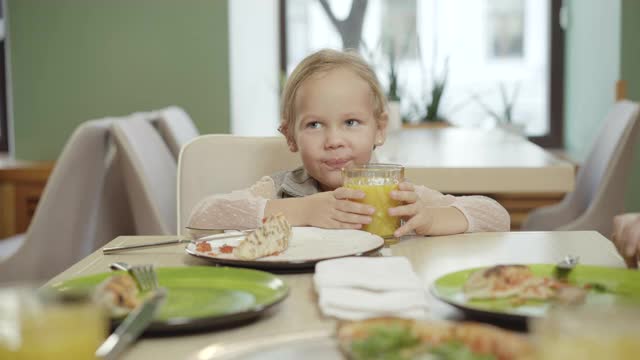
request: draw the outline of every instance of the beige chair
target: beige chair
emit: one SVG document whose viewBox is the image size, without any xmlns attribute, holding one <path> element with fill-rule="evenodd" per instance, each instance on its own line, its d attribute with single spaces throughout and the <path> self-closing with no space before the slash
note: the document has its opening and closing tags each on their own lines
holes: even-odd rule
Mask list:
<svg viewBox="0 0 640 360">
<path fill-rule="evenodd" d="M 283 137 L 247 137 L 212 134 L 198 137 L 183 147 L 179 157 L 178 166 L 177 197 L 177 234 L 186 234 L 184 227 L 193 208 L 200 200 L 209 195 L 220 193 L 225 193 L 249 187 L 263 176 L 272 174 L 281 170 L 293 169 L 301 164 L 298 154 L 290 152 Z"/>
<path fill-rule="evenodd" d="M 167 108 L 159 110 L 155 113 L 155 125 L 168 146 L 177 162 L 181 147 L 199 135 L 199 133 L 191 118 L 182 108 L 176 106 L 172 106 Z"/>
<path fill-rule="evenodd" d="M 171 235 L 176 227 L 175 221 L 176 217 L 176 162 L 167 145 L 151 123 L 148 114 L 135 114 L 125 120 L 113 123 L 112 130 L 118 152 L 121 156 L 123 171 L 123 177 L 133 216 L 135 227 L 135 234 L 144 235 Z"/>
<path fill-rule="evenodd" d="M 71 136 L 59 157 L 48 181 L 27 233 L 12 239 L 12 246 L 0 264 L 0 281 L 21 280 L 40 280 L 49 278 L 64 270 L 116 236 L 134 232 L 126 196 L 121 179 L 120 168 L 110 136 L 110 127 L 115 119 L 105 119 L 88 121 L 80 125 Z"/>
<path fill-rule="evenodd" d="M 616 103 L 607 116 L 589 155 L 577 175 L 575 191 L 567 195 L 560 204 L 537 209 L 531 212 L 523 225 L 521 230 L 596 230 L 605 236 L 610 236 L 613 217 L 617 214 L 624 212 L 624 198 L 631 169 L 635 145 L 638 141 L 638 133 L 640 129 L 640 106 L 636 103 L 629 101 L 622 101 Z"/>
</svg>

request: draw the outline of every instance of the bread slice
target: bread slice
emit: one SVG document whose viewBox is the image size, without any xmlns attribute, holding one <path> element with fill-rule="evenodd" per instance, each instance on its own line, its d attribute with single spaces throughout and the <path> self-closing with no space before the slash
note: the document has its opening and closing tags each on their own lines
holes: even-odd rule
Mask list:
<svg viewBox="0 0 640 360">
<path fill-rule="evenodd" d="M 263 225 L 247 236 L 233 251 L 233 255 L 239 259 L 248 260 L 253 260 L 258 258 L 276 254 L 285 251 L 288 247 L 292 232 L 291 226 L 283 215 L 279 214 L 265 218 Z"/>
</svg>

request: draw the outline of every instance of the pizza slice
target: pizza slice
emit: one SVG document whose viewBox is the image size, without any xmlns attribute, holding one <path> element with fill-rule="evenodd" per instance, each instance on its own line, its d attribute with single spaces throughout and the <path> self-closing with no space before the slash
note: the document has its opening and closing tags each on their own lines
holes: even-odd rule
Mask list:
<svg viewBox="0 0 640 360">
<path fill-rule="evenodd" d="M 491 359 L 505 360 L 512 359 L 529 359 L 533 354 L 533 348 L 530 342 L 521 335 L 489 325 L 469 322 L 455 323 L 444 321 L 422 321 L 394 318 L 378 318 L 360 321 L 339 323 L 337 331 L 337 337 L 340 349 L 351 359 L 458 359 L 486 360 Z"/>
<path fill-rule="evenodd" d="M 233 249 L 233 255 L 239 259 L 248 260 L 253 260 L 258 258 L 277 254 L 285 251 L 288 247 L 292 232 L 291 226 L 283 215 L 279 214 L 265 219 L 260 227 L 246 237 L 238 246 Z"/>
<path fill-rule="evenodd" d="M 463 290 L 467 299 L 491 299 L 511 297 L 519 294 L 535 277 L 532 271 L 526 265 L 498 265 L 477 271 L 471 274 L 464 285 Z"/>
<path fill-rule="evenodd" d="M 120 274 L 118 275 L 110 276 L 98 285 L 92 295 L 93 301 L 106 309 L 111 316 L 116 317 L 120 317 L 125 315 L 140 304 L 139 293 L 136 283 L 130 275 L 126 274 Z"/>
</svg>

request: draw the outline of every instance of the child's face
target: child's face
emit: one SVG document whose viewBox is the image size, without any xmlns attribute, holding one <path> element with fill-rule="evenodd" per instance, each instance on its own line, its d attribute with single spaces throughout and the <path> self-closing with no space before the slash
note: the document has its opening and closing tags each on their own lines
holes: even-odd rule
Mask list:
<svg viewBox="0 0 640 360">
<path fill-rule="evenodd" d="M 367 164 L 371 157 L 374 145 L 381 145 L 384 140 L 386 124 L 386 114 L 375 120 L 372 91 L 368 83 L 354 73 L 346 69 L 335 69 L 307 79 L 300 88 L 296 97 L 296 115 L 294 138 L 305 168 L 310 175 L 320 182 L 322 190 L 331 190 L 342 186 L 341 169 L 354 164 Z"/>
</svg>

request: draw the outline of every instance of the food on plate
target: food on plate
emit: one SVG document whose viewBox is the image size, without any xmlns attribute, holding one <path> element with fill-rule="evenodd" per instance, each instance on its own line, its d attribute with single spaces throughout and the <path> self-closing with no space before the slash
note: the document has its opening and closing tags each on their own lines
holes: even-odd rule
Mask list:
<svg viewBox="0 0 640 360">
<path fill-rule="evenodd" d="M 527 265 L 497 265 L 492 267 L 478 270 L 472 273 L 464 284 L 463 289 L 466 298 L 470 300 L 477 299 L 490 299 L 513 298 L 515 303 L 531 300 L 546 300 L 555 299 L 565 303 L 579 303 L 584 301 L 587 290 L 553 278 L 535 275 Z"/>
<path fill-rule="evenodd" d="M 342 323 L 338 325 L 337 336 L 340 348 L 350 359 L 358 360 L 363 359 L 439 359 L 444 360 L 455 359 L 484 360 L 492 359 L 503 360 L 531 358 L 534 354 L 533 347 L 524 336 L 492 326 L 478 323 L 455 323 L 440 321 L 422 321 L 394 318 L 379 318 L 361 321 Z"/>
<path fill-rule="evenodd" d="M 130 275 L 126 274 L 118 274 L 107 278 L 98 285 L 92 295 L 94 302 L 105 307 L 112 317 L 119 317 L 125 315 L 140 304 L 139 292 L 136 283 Z"/>
<path fill-rule="evenodd" d="M 535 276 L 528 267 L 523 265 L 498 265 L 492 267 L 476 271 L 470 275 L 463 288 L 466 296 L 471 299 L 476 298 L 499 298 L 513 296 L 519 293 Z"/>
<path fill-rule="evenodd" d="M 279 254 L 287 249 L 292 233 L 292 229 L 290 224 L 282 214 L 278 214 L 264 219 L 263 223 L 259 228 L 247 235 L 246 239 L 241 242 L 238 246 L 233 249 L 233 255 L 238 258 L 245 260 L 253 260 L 262 257 Z"/>
<path fill-rule="evenodd" d="M 196 243 L 196 250 L 199 252 L 208 252 L 212 251 L 212 247 L 211 246 L 208 242 L 204 241 L 203 241 Z"/>
</svg>

